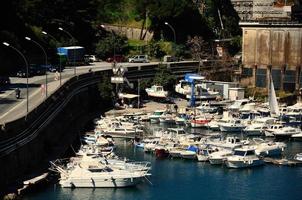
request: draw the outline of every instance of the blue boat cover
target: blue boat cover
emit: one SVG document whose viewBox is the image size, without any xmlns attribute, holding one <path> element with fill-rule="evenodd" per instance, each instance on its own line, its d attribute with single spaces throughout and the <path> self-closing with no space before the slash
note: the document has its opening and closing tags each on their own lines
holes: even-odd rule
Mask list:
<svg viewBox="0 0 302 200">
<path fill-rule="evenodd" d="M 199 148 L 195 146 L 189 146 L 187 149 L 187 150 L 197 152 L 199 151 Z"/>
</svg>

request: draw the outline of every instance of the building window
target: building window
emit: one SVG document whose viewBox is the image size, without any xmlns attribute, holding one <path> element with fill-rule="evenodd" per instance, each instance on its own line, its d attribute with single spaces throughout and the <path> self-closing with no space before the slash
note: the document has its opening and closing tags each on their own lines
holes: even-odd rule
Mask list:
<svg viewBox="0 0 302 200">
<path fill-rule="evenodd" d="M 266 74 L 267 70 L 265 69 L 257 69 L 256 74 L 256 87 L 266 87 Z"/>
<path fill-rule="evenodd" d="M 275 69 L 272 69 L 272 75 L 274 86 L 276 89 L 280 89 L 281 85 L 281 72 L 280 68 L 279 70 Z"/>
</svg>

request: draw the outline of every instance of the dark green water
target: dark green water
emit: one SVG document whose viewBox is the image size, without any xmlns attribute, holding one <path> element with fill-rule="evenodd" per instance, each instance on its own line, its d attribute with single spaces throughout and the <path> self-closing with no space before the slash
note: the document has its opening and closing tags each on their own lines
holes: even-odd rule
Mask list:
<svg viewBox="0 0 302 200">
<path fill-rule="evenodd" d="M 122 141 L 117 141 L 118 145 L 116 153 L 121 156 L 125 156 L 130 159 L 141 161 L 143 160 L 152 162 L 152 175 L 151 179 L 153 186 L 146 182 L 134 188 L 112 189 L 76 189 L 60 188 L 59 185 L 52 185 L 41 191 L 28 195 L 23 199 L 32 199 L 36 200 L 41 199 L 47 200 L 58 199 L 69 199 L 73 200 L 84 199 L 91 199 L 101 200 L 105 199 L 128 200 L 136 200 L 149 199 L 160 200 L 211 199 L 226 199 L 235 200 L 239 199 L 256 200 L 263 199 L 268 200 L 272 199 L 279 200 L 295 199 L 302 200 L 302 167 L 294 167 L 276 166 L 268 164 L 260 167 L 248 169 L 230 169 L 220 166 L 213 166 L 207 163 L 200 163 L 195 161 L 175 160 L 168 159 L 160 160 L 156 159 L 153 155 L 146 154 L 140 149 L 134 149 L 130 142 Z M 302 142 L 290 142 L 285 153 L 287 156 L 291 156 L 298 152 L 302 152 Z"/>
</svg>

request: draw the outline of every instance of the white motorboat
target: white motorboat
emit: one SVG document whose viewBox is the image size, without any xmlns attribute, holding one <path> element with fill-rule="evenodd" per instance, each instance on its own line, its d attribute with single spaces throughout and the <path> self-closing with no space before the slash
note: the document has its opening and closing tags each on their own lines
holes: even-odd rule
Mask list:
<svg viewBox="0 0 302 200">
<path fill-rule="evenodd" d="M 122 127 L 108 127 L 110 128 L 104 129 L 101 131 L 105 134 L 107 134 L 113 136 L 117 136 L 134 135 L 143 133 L 143 130 L 139 129 L 128 128 Z"/>
<path fill-rule="evenodd" d="M 286 148 L 286 144 L 282 142 L 264 141 L 263 139 L 259 138 L 254 138 L 253 140 L 255 143 L 255 145 L 251 145 L 255 148 L 255 151 L 256 155 L 261 156 L 265 156 L 269 157 L 280 156 L 285 149 Z"/>
<path fill-rule="evenodd" d="M 219 96 L 220 96 L 219 92 L 210 90 L 209 88 L 206 88 L 206 84 L 198 83 L 196 85 L 195 83 L 194 92 L 195 98 L 199 100 L 214 100 Z M 176 92 L 180 94 L 185 96 L 188 99 L 192 98 L 191 97 L 192 91 L 191 84 L 184 80 L 180 80 L 178 84 L 176 84 L 175 89 Z M 194 77 L 195 81 L 202 81 L 206 78 L 201 76 L 199 77 Z"/>
<path fill-rule="evenodd" d="M 160 140 L 157 139 L 153 140 L 149 143 L 145 143 L 144 148 L 144 152 L 147 153 L 154 152 L 155 148 L 159 143 L 159 141 Z"/>
<path fill-rule="evenodd" d="M 231 111 L 239 111 L 240 107 L 241 108 L 246 104 L 250 102 L 250 100 L 248 99 L 241 99 L 239 100 L 235 100 L 232 105 L 230 105 L 227 109 Z"/>
<path fill-rule="evenodd" d="M 243 145 L 245 145 L 249 143 L 245 140 L 241 140 L 237 137 L 234 137 L 230 136 L 228 137 L 227 137 L 223 140 L 217 140 L 219 141 L 213 140 L 215 141 L 210 140 L 206 142 L 207 144 L 208 145 L 214 148 L 218 148 L 218 149 L 222 148 L 224 149 L 233 150 L 233 149 L 241 147 Z"/>
<path fill-rule="evenodd" d="M 275 131 L 280 129 L 283 128 L 283 125 L 279 123 L 274 123 L 276 124 L 268 125 L 268 126 L 264 131 L 265 136 L 268 137 L 274 137 L 274 133 Z"/>
<path fill-rule="evenodd" d="M 181 158 L 187 159 L 191 159 L 195 160 L 197 157 L 197 153 L 194 151 L 186 150 L 184 150 L 180 152 Z"/>
<path fill-rule="evenodd" d="M 302 104 L 300 103 L 296 103 L 295 105 L 289 106 L 286 108 L 286 112 L 283 113 L 283 115 L 289 117 L 289 118 L 292 117 L 296 119 L 301 119 L 302 115 Z"/>
<path fill-rule="evenodd" d="M 275 138 L 280 139 L 287 139 L 291 137 L 293 135 L 299 134 L 301 133 L 301 129 L 297 128 L 289 127 L 284 127 L 280 129 L 274 131 L 273 133 L 275 137 Z"/>
<path fill-rule="evenodd" d="M 159 119 L 162 114 L 165 113 L 165 110 L 155 110 L 152 115 L 149 115 L 150 124 L 151 123 L 159 123 L 160 122 Z"/>
<path fill-rule="evenodd" d="M 168 94 L 168 92 L 164 90 L 163 86 L 156 85 L 152 85 L 154 86 L 151 86 L 151 88 L 146 88 L 145 91 L 147 92 L 148 96 L 152 97 L 161 98 L 167 98 Z"/>
<path fill-rule="evenodd" d="M 185 125 L 187 120 L 183 117 L 178 116 L 174 118 L 176 125 Z"/>
<path fill-rule="evenodd" d="M 175 123 L 175 120 L 173 115 L 169 114 L 162 114 L 159 118 L 159 122 L 162 123 L 171 124 Z"/>
<path fill-rule="evenodd" d="M 274 123 L 276 121 L 275 118 L 268 117 L 264 117 L 262 118 L 258 118 L 254 119 L 250 125 L 248 125 L 244 130 L 243 128 L 244 133 L 248 136 L 258 136 L 263 134 L 264 130 L 265 129 L 270 125 Z"/>
<path fill-rule="evenodd" d="M 197 155 L 197 160 L 200 162 L 205 162 L 209 161 L 209 155 L 214 152 L 216 152 L 216 150 L 212 148 L 207 147 L 205 148 L 200 149 L 200 150 Z"/>
<path fill-rule="evenodd" d="M 224 117 L 220 119 L 214 119 L 210 121 L 207 125 L 207 127 L 214 131 L 220 131 L 220 124 L 227 123 L 233 118 L 228 117 Z"/>
<path fill-rule="evenodd" d="M 225 132 L 241 132 L 246 126 L 243 124 L 242 124 L 240 120 L 233 119 L 226 123 L 221 123 L 220 126 L 220 131 Z"/>
<path fill-rule="evenodd" d="M 302 133 L 297 133 L 299 134 L 294 134 L 290 137 L 293 138 L 295 140 L 302 140 Z"/>
<path fill-rule="evenodd" d="M 255 149 L 251 148 L 239 148 L 234 150 L 234 154 L 232 156 L 228 156 L 225 162 L 226 166 L 229 168 L 242 168 L 259 166 L 264 164 L 264 161 L 260 159 L 259 158 L 256 154 L 255 151 Z"/>
<path fill-rule="evenodd" d="M 131 165 L 126 169 L 119 169 L 111 167 L 108 165 L 101 164 L 98 159 L 95 159 L 88 156 L 84 156 L 79 162 L 80 163 L 76 163 L 71 168 L 65 169 L 52 163 L 55 169 L 59 172 L 61 177 L 59 183 L 62 187 L 73 188 L 97 188 L 101 187 L 106 188 L 110 188 L 127 187 L 134 186 L 142 182 L 145 177 L 149 175 L 147 171 L 141 170 L 131 170 Z"/>
<path fill-rule="evenodd" d="M 176 147 L 175 148 L 169 149 L 169 153 L 172 158 L 181 158 L 182 156 L 181 157 L 181 152 L 184 151 L 182 148 Z"/>
<path fill-rule="evenodd" d="M 222 164 L 226 161 L 227 157 L 232 155 L 233 153 L 233 151 L 225 149 L 221 149 L 218 151 L 214 152 L 209 155 L 209 160 L 210 164 L 214 165 L 218 165 Z"/>
<path fill-rule="evenodd" d="M 81 137 L 81 141 L 85 143 L 86 144 L 95 144 L 97 140 L 97 135 L 95 134 L 87 134 Z"/>
<path fill-rule="evenodd" d="M 215 113 L 217 111 L 217 107 L 211 106 L 210 103 L 209 103 L 205 102 L 207 103 L 203 103 L 199 106 L 195 108 L 197 109 L 203 113 Z"/>
<path fill-rule="evenodd" d="M 299 161 L 297 162 L 302 162 L 302 153 L 299 153 L 294 156 L 294 160 Z"/>
</svg>

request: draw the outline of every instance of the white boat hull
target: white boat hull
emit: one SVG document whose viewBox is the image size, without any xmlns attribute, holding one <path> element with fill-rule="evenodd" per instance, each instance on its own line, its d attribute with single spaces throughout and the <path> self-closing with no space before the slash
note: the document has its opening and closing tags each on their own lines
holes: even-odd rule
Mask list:
<svg viewBox="0 0 302 200">
<path fill-rule="evenodd" d="M 108 188 L 127 187 L 134 186 L 141 182 L 142 181 L 142 177 L 138 178 L 105 178 L 107 179 L 101 178 L 83 178 L 79 179 L 73 178 L 65 180 L 60 180 L 60 185 L 65 188 L 75 188 L 73 187 L 80 188 Z"/>
<path fill-rule="evenodd" d="M 182 152 L 181 155 L 182 158 L 187 159 L 192 159 L 192 160 L 196 159 L 196 153 L 195 152 L 191 152 L 185 151 L 187 152 Z"/>
<path fill-rule="evenodd" d="M 244 161 L 242 160 L 238 161 L 232 160 L 226 160 L 226 162 L 225 163 L 228 168 L 244 168 L 260 166 L 264 164 L 264 161 L 262 160 L 248 160 Z"/>
<path fill-rule="evenodd" d="M 224 163 L 225 159 L 223 158 L 209 158 L 209 160 L 210 164 L 215 165 L 222 165 Z"/>
<path fill-rule="evenodd" d="M 240 132 L 245 128 L 242 126 L 225 126 L 221 125 L 220 127 L 220 131 L 225 132 Z"/>
<path fill-rule="evenodd" d="M 197 155 L 197 160 L 200 162 L 205 162 L 209 161 L 209 157 L 204 155 Z"/>
</svg>

